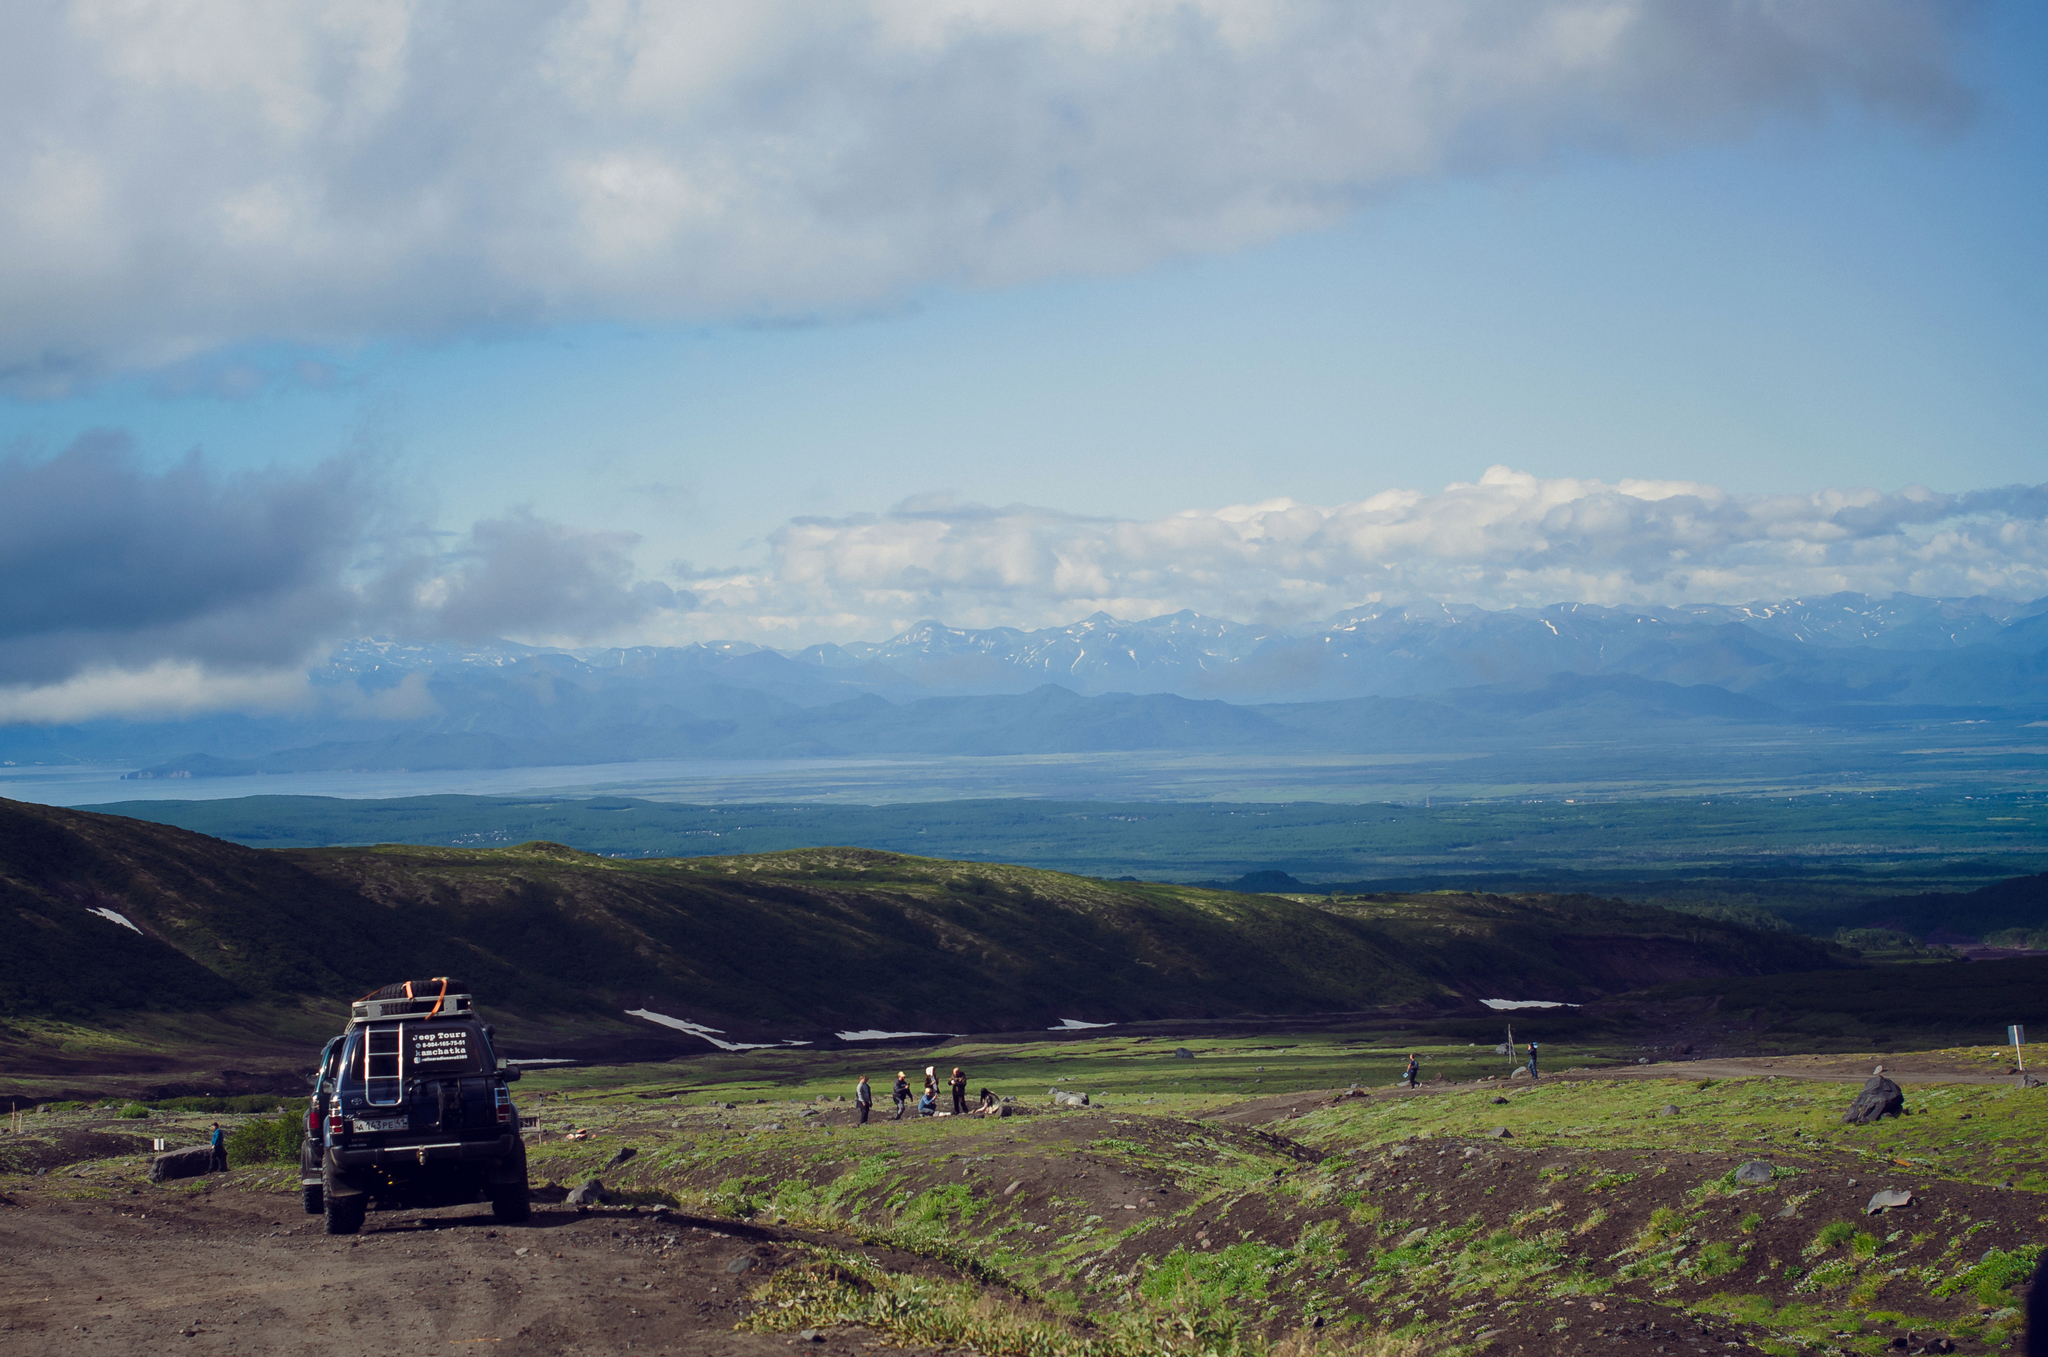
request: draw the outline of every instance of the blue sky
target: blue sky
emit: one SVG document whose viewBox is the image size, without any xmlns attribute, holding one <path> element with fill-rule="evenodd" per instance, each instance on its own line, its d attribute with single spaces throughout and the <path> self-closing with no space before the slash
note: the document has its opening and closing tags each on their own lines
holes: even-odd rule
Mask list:
<svg viewBox="0 0 2048 1357">
<path fill-rule="evenodd" d="M 646 265 L 646 306 L 629 267 L 555 303 L 481 284 L 417 309 L 449 257 L 423 254 L 409 283 L 347 261 L 329 283 L 214 280 L 233 304 L 136 307 L 81 289 L 94 325 L 15 335 L 14 395 L 0 399 L 0 444 L 18 464 L 50 461 L 91 430 L 122 430 L 132 441 L 127 474 L 150 477 L 199 449 L 226 496 L 236 473 L 302 476 L 338 457 L 356 467 L 349 491 L 376 501 L 352 529 L 388 557 L 397 534 L 473 559 L 471 525 L 525 510 L 564 544 L 594 543 L 611 584 L 658 580 L 701 607 L 598 610 L 609 638 L 874 636 L 926 612 L 1029 625 L 1110 605 L 1237 607 L 1271 581 L 1232 593 L 1159 583 L 1177 564 L 1127 560 L 1115 578 L 1041 589 L 975 551 L 923 555 L 935 521 L 965 541 L 978 505 L 1048 510 L 1002 538 L 1075 569 L 1060 522 L 1150 523 L 1280 500 L 1329 510 L 1396 489 L 1431 497 L 1500 465 L 1549 483 L 1684 482 L 1746 507 L 1842 489 L 1968 491 L 2048 480 L 2048 269 L 2048 14 L 2011 2 L 1966 10 L 1906 3 L 1879 8 L 1944 34 L 1944 53 L 1862 45 L 1843 62 L 1894 74 L 1793 78 L 1753 95 L 1772 51 L 1676 61 L 1728 69 L 1687 102 L 1643 92 L 1505 98 L 1452 128 L 1430 154 L 1318 172 L 1344 204 L 1245 222 L 1264 165 L 1292 153 L 1284 137 L 1245 150 L 1226 208 L 1185 208 L 1209 163 L 1197 146 L 1186 182 L 1109 198 L 1149 226 L 1127 230 L 1097 201 L 1020 246 L 944 237 L 946 189 L 931 190 L 932 259 L 893 260 L 859 287 L 831 281 L 866 267 L 807 219 L 779 257 L 773 210 L 746 226 L 760 256 L 732 253 L 733 288 Z M 2038 522 L 2013 561 L 1930 570 L 1837 561 L 1831 575 L 1729 564 L 1669 587 L 1704 592 L 1867 584 L 2027 594 L 2043 575 Z M 1453 571 L 1402 588 L 1519 602 Z M 527 635 L 573 639 L 564 606 L 527 620 Z M 1864 43 L 1853 6 L 1842 32 L 1811 38 L 1817 52 Z M 1546 582 L 1614 594 L 1622 568 Z M 809 556 L 790 548 L 792 519 L 845 524 L 808 531 Z M 1924 516 L 1898 540 L 1923 545 L 1945 519 Z M 877 557 L 916 559 L 903 579 L 878 576 Z M 891 547 L 892 506 L 917 542 Z M 867 556 L 833 555 L 859 535 Z M 360 589 L 362 553 L 342 571 Z"/>
</svg>

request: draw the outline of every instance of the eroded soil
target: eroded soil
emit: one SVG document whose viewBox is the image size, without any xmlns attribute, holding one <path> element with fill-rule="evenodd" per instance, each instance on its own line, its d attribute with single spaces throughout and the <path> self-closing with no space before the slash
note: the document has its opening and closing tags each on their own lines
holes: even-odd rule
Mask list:
<svg viewBox="0 0 2048 1357">
<path fill-rule="evenodd" d="M 65 1201 L 45 1191 L 17 1192 L 0 1225 L 0 1349 L 26 1353 L 441 1353 L 474 1349 L 506 1354 L 634 1351 L 745 1355 L 788 1352 L 792 1336 L 738 1332 L 732 1326 L 749 1311 L 744 1292 L 788 1262 L 801 1232 L 685 1218 L 672 1213 L 539 1206 L 527 1226 L 499 1226 L 484 1207 L 373 1213 L 359 1237 L 332 1238 L 289 1197 L 224 1188 L 193 1193 L 138 1189 L 109 1201 Z M 835 1329 L 805 1350 L 854 1354 L 878 1341 L 863 1329 Z M 934 1267 L 916 1256 L 869 1248 L 865 1252 L 895 1270 Z"/>
</svg>

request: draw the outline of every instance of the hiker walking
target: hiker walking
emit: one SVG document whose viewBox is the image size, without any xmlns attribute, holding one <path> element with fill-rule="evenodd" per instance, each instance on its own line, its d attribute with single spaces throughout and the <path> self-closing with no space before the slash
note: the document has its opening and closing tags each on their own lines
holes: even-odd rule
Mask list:
<svg viewBox="0 0 2048 1357">
<path fill-rule="evenodd" d="M 1412 1052 L 1403 1075 L 1403 1082 L 1412 1089 L 1418 1086 L 1419 1076 L 1419 1057 Z"/>
<path fill-rule="evenodd" d="M 910 1100 L 911 1094 L 906 1072 L 898 1071 L 892 1092 L 895 1111 L 893 1119 L 901 1120 L 905 1113 L 906 1106 Z"/>
<path fill-rule="evenodd" d="M 1533 1040 L 1528 1043 L 1527 1052 L 1528 1057 L 1527 1068 L 1532 1080 L 1538 1077 L 1538 1057 L 1539 1053 L 1538 1044 Z"/>
<path fill-rule="evenodd" d="M 216 1120 L 211 1126 L 209 1171 L 224 1171 L 227 1167 L 224 1130 Z"/>
<path fill-rule="evenodd" d="M 952 1110 L 954 1115 L 963 1115 L 967 1112 L 966 1089 L 968 1081 L 960 1067 L 954 1067 L 949 1082 L 952 1100 Z"/>
<path fill-rule="evenodd" d="M 863 1074 L 857 1082 L 854 1100 L 856 1105 L 859 1124 L 867 1124 L 874 1100 L 868 1077 Z"/>
</svg>

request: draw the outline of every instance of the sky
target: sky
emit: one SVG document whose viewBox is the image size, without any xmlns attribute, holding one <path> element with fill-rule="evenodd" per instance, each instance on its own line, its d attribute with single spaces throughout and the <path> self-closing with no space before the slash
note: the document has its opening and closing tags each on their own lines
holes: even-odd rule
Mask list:
<svg viewBox="0 0 2048 1357">
<path fill-rule="evenodd" d="M 0 690 L 178 691 L 232 706 L 350 634 L 564 643 L 876 640 L 919 620 L 1025 627 L 1178 610 L 1300 626 L 1362 602 L 1747 601 L 1836 591 L 2048 596 L 2048 77 L 2048 17 L 2037 5 L 1886 0 L 1474 3 L 935 0 L 757 6 L 509 3 L 483 15 L 412 3 L 76 3 L 42 7 L 0 62 Z"/>
</svg>

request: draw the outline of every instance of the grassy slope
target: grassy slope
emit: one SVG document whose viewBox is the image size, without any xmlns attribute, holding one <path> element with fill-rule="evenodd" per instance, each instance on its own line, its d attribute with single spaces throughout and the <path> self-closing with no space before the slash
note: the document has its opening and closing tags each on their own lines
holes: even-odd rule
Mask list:
<svg viewBox="0 0 2048 1357">
<path fill-rule="evenodd" d="M 258 852 L 162 826 L 73 811 L 0 803 L 0 896 L 14 911 L 20 945 L 0 954 L 0 1011 L 36 1018 L 131 1007 L 190 1012 L 237 999 L 258 1003 L 352 996 L 399 973 L 462 974 L 497 1008 L 526 1013 L 594 1014 L 641 1006 L 774 1035 L 846 1026 L 961 1031 L 1016 1030 L 1072 1017 L 1099 1021 L 1247 1013 L 1306 1014 L 1537 987 L 1558 998 L 1703 973 L 1749 974 L 1827 965 L 1829 956 L 1813 942 L 1609 902 L 1445 896 L 1325 902 L 1083 878 L 1030 869 L 835 849 L 715 859 L 609 861 L 546 842 L 490 851 L 401 847 Z M 88 911 L 116 909 L 143 935 Z"/>
<path fill-rule="evenodd" d="M 1169 1321 L 1219 1336 L 1232 1321 L 1273 1334 L 1321 1317 L 1355 1333 L 1411 1328 L 1427 1352 L 1448 1351 L 1491 1331 L 1537 1350 L 1587 1351 L 1617 1325 L 1708 1326 L 1786 1355 L 1819 1346 L 1873 1354 L 1906 1331 L 1996 1342 L 2014 1328 L 2008 1260 L 2036 1245 L 2048 1175 L 2048 1096 L 2005 1085 L 1914 1085 L 1909 1118 L 1856 1128 L 1838 1119 L 1854 1087 L 1774 1078 L 1551 1081 L 1325 1103 L 1312 1096 L 1270 1103 L 1266 1123 L 1242 1122 L 1234 1095 L 1328 1085 L 1339 1071 L 1384 1085 L 1396 1058 L 1334 1037 L 1283 1048 L 1248 1041 L 1204 1045 L 1192 1069 L 1160 1047 L 1114 1039 L 1051 1050 L 952 1047 L 937 1053 L 1033 1103 L 1046 1086 L 1113 1088 L 1105 1110 L 1024 1121 L 846 1128 L 843 1110 L 811 1101 L 845 1091 L 842 1078 L 774 1080 L 775 1070 L 824 1076 L 819 1055 L 766 1053 L 729 1083 L 703 1061 L 681 1096 L 671 1068 L 547 1074 L 549 1124 L 593 1127 L 595 1140 L 543 1144 L 535 1171 L 569 1184 L 596 1173 L 639 1200 L 866 1229 L 872 1237 L 975 1260 L 1022 1291 L 1103 1323 Z M 785 1282 L 776 1296 L 798 1300 L 790 1327 L 859 1313 L 859 1295 Z M 1877 1186 L 1909 1188 L 1921 1203 L 1905 1213 L 1870 1221 L 1861 1207 Z M 1738 1162 L 1759 1156 L 1781 1171 L 1771 1187 L 1741 1190 L 1725 1176 Z M 1195 1096 L 1170 1091 L 1179 1075 L 1229 1071 Z M 602 1167 L 621 1142 L 642 1152 L 625 1171 Z M 1972 1065 L 1979 1052 L 1946 1052 L 1944 1062 Z"/>
</svg>

